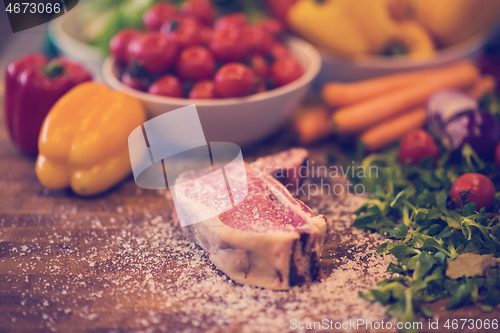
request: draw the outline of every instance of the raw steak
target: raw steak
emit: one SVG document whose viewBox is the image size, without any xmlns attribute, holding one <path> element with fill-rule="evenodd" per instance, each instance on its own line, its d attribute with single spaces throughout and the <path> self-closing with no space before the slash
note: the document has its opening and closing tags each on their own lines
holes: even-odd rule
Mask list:
<svg viewBox="0 0 500 333">
<path fill-rule="evenodd" d="M 300 168 L 304 165 L 308 155 L 308 150 L 301 148 L 293 148 L 277 154 L 275 154 L 258 158 L 252 165 L 252 166 L 257 168 L 268 174 L 273 176 L 283 184 L 292 192 L 299 188 L 302 182 Z"/>
<path fill-rule="evenodd" d="M 236 173 L 226 172 L 228 182 L 231 186 L 231 194 L 235 202 L 241 202 L 216 217 L 184 227 L 194 241 L 204 249 L 215 266 L 235 281 L 244 284 L 279 290 L 287 289 L 297 284 L 310 283 L 321 278 L 323 274 L 319 266 L 319 262 L 326 229 L 326 221 L 323 215 L 315 216 L 309 207 L 299 200 L 293 197 L 285 187 L 268 173 L 263 171 L 266 164 L 274 168 L 278 159 L 267 157 L 260 160 L 260 167 L 245 165 L 248 186 L 238 175 L 231 179 Z M 217 210 L 223 204 L 215 200 L 206 200 L 207 195 L 223 189 L 205 182 L 194 188 L 185 187 L 180 191 L 176 191 L 176 199 L 184 203 L 181 207 L 191 207 L 191 214 L 201 211 Z M 176 181 L 177 185 L 197 178 L 201 175 L 196 172 L 184 172 Z M 297 164 L 297 159 L 281 159 L 282 163 L 291 161 L 293 165 Z M 236 200 L 239 195 L 249 192 L 244 201 Z"/>
</svg>

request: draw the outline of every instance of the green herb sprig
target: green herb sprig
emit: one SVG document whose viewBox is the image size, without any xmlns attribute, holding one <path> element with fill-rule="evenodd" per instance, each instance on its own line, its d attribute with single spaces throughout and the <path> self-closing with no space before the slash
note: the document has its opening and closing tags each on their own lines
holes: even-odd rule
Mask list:
<svg viewBox="0 0 500 333">
<path fill-rule="evenodd" d="M 452 183 L 459 175 L 469 172 L 481 172 L 494 179 L 498 170 L 493 164 L 480 160 L 470 146 L 465 146 L 459 159 L 445 155 L 434 166 L 431 160 L 424 160 L 417 166 L 401 165 L 397 159 L 397 149 L 393 149 L 385 153 L 368 155 L 360 164 L 365 167 L 378 166 L 378 178 L 357 179 L 365 185 L 370 195 L 366 203 L 355 212 L 357 216 L 354 222 L 356 228 L 378 232 L 389 240 L 379 246 L 377 253 L 381 255 L 393 254 L 398 262 L 389 264 L 387 271 L 394 274 L 392 278 L 378 283 L 378 288 L 359 295 L 370 301 L 377 301 L 384 305 L 389 305 L 387 313 L 403 322 L 413 322 L 419 317 L 433 317 L 433 310 L 429 307 L 429 303 L 440 299 L 449 299 L 447 309 L 453 309 L 473 303 L 486 311 L 491 311 L 494 306 L 500 304 L 500 282 L 499 271 L 493 258 L 500 258 L 500 229 L 497 214 L 487 213 L 484 208 L 476 212 L 476 204 L 472 202 L 467 203 L 461 208 L 455 208 L 449 197 L 449 191 Z M 481 270 L 473 276 L 463 276 L 457 279 L 450 278 L 446 275 L 449 262 L 455 259 L 463 268 L 477 266 L 478 260 L 465 259 L 464 253 L 474 253 L 480 258 L 488 258 L 486 274 Z M 498 212 L 500 192 L 497 192 L 494 212 Z"/>
</svg>

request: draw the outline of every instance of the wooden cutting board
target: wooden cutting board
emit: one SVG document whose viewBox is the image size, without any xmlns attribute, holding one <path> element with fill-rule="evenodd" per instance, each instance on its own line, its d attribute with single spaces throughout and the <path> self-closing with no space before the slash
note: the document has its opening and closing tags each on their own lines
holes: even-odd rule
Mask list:
<svg viewBox="0 0 500 333">
<path fill-rule="evenodd" d="M 334 216 L 322 258 L 323 269 L 330 278 L 309 288 L 295 288 L 287 292 L 277 292 L 236 285 L 214 267 L 200 249 L 183 239 L 181 231 L 171 225 L 172 202 L 166 199 L 166 191 L 149 191 L 138 188 L 131 178 L 104 194 L 93 198 L 80 198 L 68 191 L 54 192 L 46 190 L 38 183 L 34 170 L 34 159 L 21 155 L 9 141 L 4 124 L 0 121 L 0 332 L 21 332 L 44 331 L 78 332 L 223 331 L 291 331 L 290 320 L 320 320 L 324 318 L 343 320 L 364 315 L 388 320 L 380 306 L 356 299 L 357 290 L 341 291 L 343 287 L 373 284 L 385 269 L 373 252 L 380 240 L 349 228 L 349 209 L 341 197 L 312 197 L 308 202 L 317 212 Z M 500 310 L 485 314 L 473 306 L 452 312 L 444 311 L 446 301 L 433 304 L 442 332 L 445 319 L 452 318 L 500 319 Z M 255 148 L 244 150 L 244 156 L 250 160 L 254 157 L 288 148 L 294 144 L 294 133 L 284 132 Z M 331 147 L 328 143 L 311 151 L 320 160 Z M 428 329 L 424 321 L 423 331 L 437 332 Z"/>
</svg>

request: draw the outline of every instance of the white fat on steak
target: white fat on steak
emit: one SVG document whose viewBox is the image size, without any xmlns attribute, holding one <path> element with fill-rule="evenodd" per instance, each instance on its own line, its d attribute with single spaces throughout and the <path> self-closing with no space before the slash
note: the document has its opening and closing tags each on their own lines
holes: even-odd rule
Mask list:
<svg viewBox="0 0 500 333">
<path fill-rule="evenodd" d="M 314 216 L 312 210 L 299 200 L 293 197 L 287 189 L 269 173 L 260 171 L 267 165 L 276 167 L 280 161 L 285 163 L 292 161 L 294 166 L 302 163 L 307 154 L 303 154 L 303 150 L 292 150 L 277 155 L 276 159 L 270 156 L 257 160 L 261 167 L 257 168 L 245 164 L 247 183 L 241 181 L 241 177 L 229 178 L 235 173 L 227 172 L 228 182 L 232 185 L 230 190 L 233 197 L 237 197 L 241 193 L 249 192 L 243 201 L 221 214 L 207 220 L 184 227 L 192 239 L 205 250 L 214 265 L 238 283 L 278 290 L 283 290 L 299 284 L 308 284 L 320 279 L 323 275 L 319 264 L 326 228 L 326 221 L 323 215 Z M 211 200 L 204 200 L 204 193 L 213 193 L 220 190 L 216 185 L 208 183 L 196 184 L 196 190 L 187 186 L 176 193 L 177 199 L 184 203 L 177 207 L 188 207 L 192 210 L 205 212 L 218 209 L 220 203 L 211 196 Z M 187 172 L 180 175 L 176 182 L 180 184 L 195 179 L 200 175 L 196 172 Z M 288 154 L 292 154 L 301 152 L 301 162 L 296 158 L 282 159 Z M 246 185 L 249 191 L 243 191 Z M 183 214 L 187 212 L 176 212 Z"/>
</svg>

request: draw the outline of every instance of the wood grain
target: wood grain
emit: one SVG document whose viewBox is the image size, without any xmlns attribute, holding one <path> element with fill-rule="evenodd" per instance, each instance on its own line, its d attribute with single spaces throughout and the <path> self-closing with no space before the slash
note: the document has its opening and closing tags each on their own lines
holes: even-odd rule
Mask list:
<svg viewBox="0 0 500 333">
<path fill-rule="evenodd" d="M 132 262 L 119 240 L 124 230 L 140 235 L 135 240 L 144 239 L 147 244 L 153 242 L 151 234 L 141 232 L 150 225 L 143 222 L 159 215 L 166 221 L 170 219 L 173 204 L 165 199 L 165 192 L 141 190 L 130 178 L 104 194 L 93 198 L 81 198 L 68 191 L 53 192 L 45 189 L 38 183 L 34 170 L 34 159 L 22 156 L 9 141 L 3 122 L 0 122 L 0 332 L 31 332 L 35 331 L 90 332 L 190 331 L 201 332 L 207 329 L 193 321 L 187 322 L 176 312 L 181 306 L 164 307 L 169 297 L 146 290 L 131 289 L 127 291 L 110 282 L 125 279 L 139 280 L 143 278 L 137 262 Z M 154 281 L 174 281 L 165 290 L 178 291 L 175 283 L 183 278 L 182 261 L 189 257 L 189 252 L 164 254 L 157 250 L 156 257 L 145 257 L 142 269 L 155 272 Z M 352 247 L 341 245 L 342 233 L 329 234 L 322 259 L 325 272 L 329 275 L 338 268 L 343 257 L 353 255 Z M 289 147 L 295 143 L 294 133 L 284 132 L 257 147 L 245 148 L 243 155 L 250 158 Z M 473 306 L 451 312 L 444 311 L 445 302 L 436 302 L 433 307 L 440 318 L 500 318 L 500 312 L 484 313 Z M 245 327 L 241 324 L 211 327 L 217 331 L 237 332 Z M 205 270 L 216 271 L 203 257 L 198 279 L 203 280 Z M 328 143 L 311 150 L 313 154 L 322 155 L 331 148 Z M 247 322 L 246 327 L 250 331 L 253 323 Z M 131 244 L 132 247 L 140 249 L 141 244 Z M 353 250 L 363 252 L 365 247 Z M 210 319 L 199 317 L 200 322 Z M 353 231 L 347 228 L 344 235 Z"/>
</svg>

